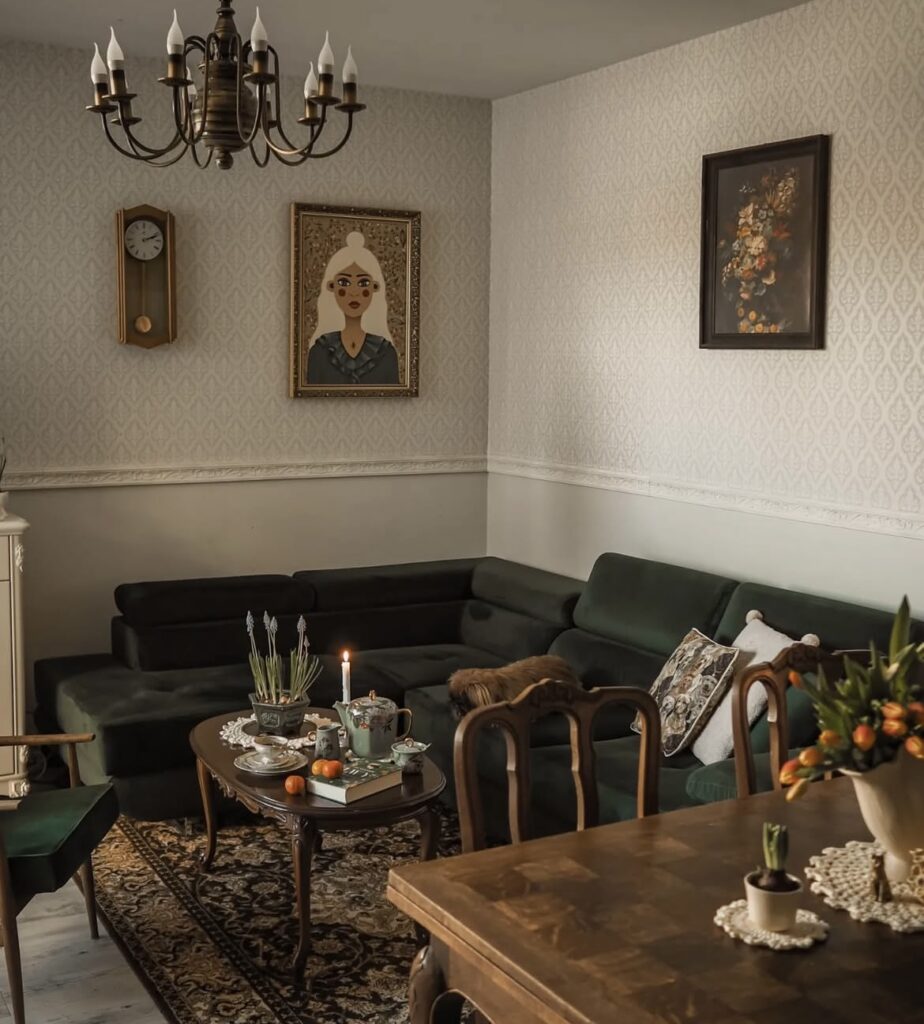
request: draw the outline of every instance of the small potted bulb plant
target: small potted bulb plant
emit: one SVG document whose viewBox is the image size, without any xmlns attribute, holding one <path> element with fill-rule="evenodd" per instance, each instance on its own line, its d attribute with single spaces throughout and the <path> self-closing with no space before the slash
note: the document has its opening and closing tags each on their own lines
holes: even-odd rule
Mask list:
<svg viewBox="0 0 924 1024">
<path fill-rule="evenodd" d="M 305 620 L 302 615 L 297 623 L 298 640 L 296 648 L 290 652 L 288 667 L 288 686 L 285 680 L 285 665 L 276 647 L 278 623 L 275 617 L 264 614 L 263 622 L 267 637 L 268 653 L 263 655 L 256 644 L 254 617 L 249 611 L 246 618 L 246 627 L 251 646 L 249 661 L 255 687 L 250 697 L 259 730 L 262 734 L 289 737 L 298 736 L 305 714 L 310 704 L 309 691 L 323 669 L 318 657 L 310 653 Z"/>
<path fill-rule="evenodd" d="M 786 932 L 794 926 L 803 885 L 799 879 L 787 873 L 785 865 L 788 848 L 788 832 L 786 826 L 765 822 L 763 826 L 763 845 L 765 866 L 744 877 L 749 919 L 759 928 L 773 932 Z"/>
</svg>

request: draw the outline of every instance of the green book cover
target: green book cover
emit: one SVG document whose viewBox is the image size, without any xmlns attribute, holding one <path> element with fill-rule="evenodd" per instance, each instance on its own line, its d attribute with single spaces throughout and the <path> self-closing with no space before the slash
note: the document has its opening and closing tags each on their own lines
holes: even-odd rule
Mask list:
<svg viewBox="0 0 924 1024">
<path fill-rule="evenodd" d="M 306 781 L 308 792 L 339 803 L 349 803 L 401 784 L 403 771 L 390 760 L 376 760 L 356 758 L 346 762 L 342 776 L 335 779 L 313 776 L 307 776 Z"/>
</svg>

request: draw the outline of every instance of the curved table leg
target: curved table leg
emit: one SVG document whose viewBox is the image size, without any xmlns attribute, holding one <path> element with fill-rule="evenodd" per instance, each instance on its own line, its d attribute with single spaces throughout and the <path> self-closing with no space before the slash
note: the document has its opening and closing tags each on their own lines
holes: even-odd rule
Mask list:
<svg viewBox="0 0 924 1024">
<path fill-rule="evenodd" d="M 441 830 L 441 818 L 438 804 L 435 802 L 426 806 L 418 816 L 421 828 L 420 855 L 422 861 L 436 859 Z"/>
<path fill-rule="evenodd" d="M 197 759 L 197 773 L 200 791 L 202 799 L 207 841 L 206 850 L 201 859 L 200 870 L 209 871 L 216 852 L 217 820 L 216 815 L 214 783 L 207 767 L 201 759 Z"/>
<path fill-rule="evenodd" d="M 297 979 L 301 976 L 308 956 L 310 941 L 310 878 L 312 857 L 317 837 L 317 831 L 312 820 L 301 816 L 294 816 L 290 821 L 291 840 L 294 874 L 296 907 L 298 920 L 298 944 L 292 962 L 292 968 Z"/>
</svg>

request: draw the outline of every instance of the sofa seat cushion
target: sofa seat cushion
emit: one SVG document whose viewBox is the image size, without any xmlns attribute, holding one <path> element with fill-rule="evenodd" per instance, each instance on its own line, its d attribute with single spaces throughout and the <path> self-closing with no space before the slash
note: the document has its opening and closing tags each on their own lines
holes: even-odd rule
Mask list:
<svg viewBox="0 0 924 1024">
<path fill-rule="evenodd" d="M 294 578 L 310 587 L 316 598 L 315 610 L 324 612 L 363 609 L 385 606 L 464 600 L 471 595 L 471 576 L 478 559 L 458 559 L 390 565 L 324 570 L 303 570 L 295 573 Z"/>
<path fill-rule="evenodd" d="M 125 679 L 126 667 L 110 654 L 90 654 L 84 655 L 42 659 L 34 664 L 35 722 L 37 730 L 50 733 L 63 731 L 57 716 L 56 706 L 58 690 L 67 681 L 89 674 L 102 678 L 108 675 Z"/>
<path fill-rule="evenodd" d="M 16 809 L 0 814 L 0 831 L 8 858 L 14 891 L 20 896 L 55 891 L 67 882 L 87 859 L 115 822 L 119 812 L 115 791 L 109 784 L 35 792 L 22 800 Z"/>
<path fill-rule="evenodd" d="M 212 578 L 158 581 L 122 584 L 115 589 L 115 604 L 128 622 L 140 626 L 148 626 L 233 619 L 242 621 L 249 609 L 258 619 L 266 609 L 273 615 L 308 613 L 314 607 L 315 599 L 313 590 L 309 583 L 284 575 L 252 575 Z"/>
<path fill-rule="evenodd" d="M 80 763 L 91 762 L 97 776 L 130 775 L 189 764 L 194 760 L 188 739 L 190 730 L 198 723 L 212 716 L 250 707 L 248 696 L 253 687 L 249 666 L 243 665 L 159 673 L 142 673 L 124 669 L 85 673 L 62 684 L 57 692 L 56 715 L 61 727 L 70 733 L 89 732 L 96 734 L 95 741 L 79 748 Z"/>
<path fill-rule="evenodd" d="M 731 579 L 698 570 L 607 552 L 598 558 L 575 609 L 573 622 L 583 630 L 632 647 L 667 657 L 692 627 L 712 637 L 730 596 L 737 584 Z M 749 607 L 761 607 L 758 602 Z"/>
</svg>

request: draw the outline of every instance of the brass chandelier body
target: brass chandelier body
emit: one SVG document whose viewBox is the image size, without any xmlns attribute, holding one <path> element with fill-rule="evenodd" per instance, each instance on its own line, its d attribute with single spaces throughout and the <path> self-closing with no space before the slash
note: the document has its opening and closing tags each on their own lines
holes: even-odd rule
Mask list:
<svg viewBox="0 0 924 1024">
<path fill-rule="evenodd" d="M 280 73 L 277 51 L 265 40 L 255 39 L 263 48 L 255 48 L 251 40 L 243 40 L 236 26 L 231 2 L 219 3 L 215 28 L 205 37 L 194 35 L 184 37 L 167 56 L 167 73 L 157 80 L 171 90 L 175 131 L 172 139 L 162 147 L 152 147 L 139 140 L 134 130 L 142 119 L 133 113 L 132 102 L 137 96 L 128 90 L 124 62 L 117 42 L 114 56 L 110 43 L 108 75 L 98 52 L 91 73 L 94 84 L 94 103 L 85 109 L 99 115 L 107 140 L 124 156 L 156 166 L 171 166 L 190 151 L 197 165 L 204 168 L 214 159 L 219 169 L 231 169 L 237 152 L 248 149 L 257 165 L 265 168 L 272 157 L 289 166 L 332 156 L 345 146 L 351 135 L 354 115 L 366 107 L 358 102 L 355 72 L 349 82 L 344 65 L 343 99 L 334 94 L 333 62 L 320 64 L 317 76 L 312 69 L 306 82 L 304 113 L 296 121 L 308 131 L 307 141 L 300 147 L 291 142 L 281 124 Z M 318 149 L 332 107 L 347 117 L 340 140 L 325 150 Z M 197 89 L 189 71 L 189 60 L 198 62 L 203 85 Z M 121 129 L 121 140 L 114 130 Z"/>
</svg>

